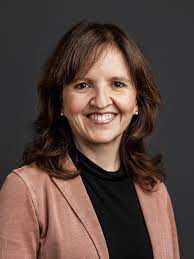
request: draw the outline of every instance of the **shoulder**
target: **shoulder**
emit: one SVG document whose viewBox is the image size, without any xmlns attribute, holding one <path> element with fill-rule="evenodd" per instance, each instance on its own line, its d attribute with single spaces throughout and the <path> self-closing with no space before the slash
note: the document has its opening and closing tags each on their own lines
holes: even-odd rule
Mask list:
<svg viewBox="0 0 194 259">
<path fill-rule="evenodd" d="M 38 193 L 43 193 L 46 185 L 47 186 L 51 182 L 48 174 L 45 172 L 34 166 L 26 165 L 24 165 L 24 166 L 13 169 L 7 176 L 1 188 L 1 198 L 9 196 L 19 196 L 30 196 L 32 200 L 33 200 L 35 205 L 37 204 L 37 199 L 36 197 Z"/>
<path fill-rule="evenodd" d="M 33 182 L 37 182 L 46 180 L 49 177 L 47 173 L 38 168 L 38 167 L 30 165 L 24 165 L 21 167 L 19 167 L 12 170 L 12 172 L 6 177 L 10 177 L 14 174 L 15 174 L 22 179 L 26 183 L 30 181 Z"/>
<path fill-rule="evenodd" d="M 140 187 L 139 184 L 136 184 L 136 185 L 141 191 L 143 193 L 147 196 L 147 195 L 151 197 L 160 197 L 164 198 L 168 195 L 168 191 L 165 183 L 160 181 L 161 180 L 155 179 L 156 180 L 156 184 L 155 184 L 153 188 L 152 186 L 152 190 L 148 192 L 144 192 Z"/>
<path fill-rule="evenodd" d="M 5 183 L 9 182 L 13 182 L 16 184 L 22 183 L 27 186 L 27 187 L 29 190 L 33 190 L 35 186 L 37 187 L 46 184 L 47 181 L 48 183 L 50 179 L 48 174 L 42 170 L 35 166 L 29 165 L 22 165 L 24 166 L 20 167 L 14 169 L 9 173 L 5 179 Z"/>
<path fill-rule="evenodd" d="M 167 187 L 165 183 L 163 182 L 158 181 L 155 187 L 155 192 L 153 194 L 161 205 L 166 208 L 169 206 L 169 202 L 171 206 L 171 200 L 169 192 Z"/>
<path fill-rule="evenodd" d="M 160 182 L 158 179 L 156 186 L 155 185 L 156 194 L 158 195 L 162 195 L 163 196 L 167 195 L 168 191 L 165 183 L 164 182 Z"/>
</svg>

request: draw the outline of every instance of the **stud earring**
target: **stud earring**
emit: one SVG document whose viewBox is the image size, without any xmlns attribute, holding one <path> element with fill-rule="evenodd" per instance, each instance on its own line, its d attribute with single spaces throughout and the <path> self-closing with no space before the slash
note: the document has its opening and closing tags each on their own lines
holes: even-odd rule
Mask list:
<svg viewBox="0 0 194 259">
<path fill-rule="evenodd" d="M 62 111 L 60 115 L 63 116 L 63 112 Z"/>
</svg>

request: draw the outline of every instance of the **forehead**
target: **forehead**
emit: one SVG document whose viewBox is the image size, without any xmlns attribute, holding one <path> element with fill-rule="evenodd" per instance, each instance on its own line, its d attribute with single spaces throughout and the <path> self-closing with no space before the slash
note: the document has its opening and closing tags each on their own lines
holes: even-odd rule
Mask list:
<svg viewBox="0 0 194 259">
<path fill-rule="evenodd" d="M 90 56 L 90 60 L 89 58 L 83 66 L 82 64 L 82 68 L 74 79 L 78 80 L 85 77 L 99 76 L 116 77 L 130 79 L 130 75 L 128 63 L 123 53 L 115 46 L 109 46 L 102 49 L 97 53 L 95 53 L 95 56 Z"/>
</svg>

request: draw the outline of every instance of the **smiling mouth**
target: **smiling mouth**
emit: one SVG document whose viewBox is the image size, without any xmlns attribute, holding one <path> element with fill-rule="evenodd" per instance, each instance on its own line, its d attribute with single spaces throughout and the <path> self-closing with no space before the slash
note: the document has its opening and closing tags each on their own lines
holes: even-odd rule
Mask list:
<svg viewBox="0 0 194 259">
<path fill-rule="evenodd" d="M 109 113 L 109 114 L 98 115 L 94 114 L 90 114 L 86 115 L 86 118 L 90 120 L 92 122 L 99 125 L 107 124 L 113 121 L 117 115 L 118 114 L 113 113 Z"/>
</svg>

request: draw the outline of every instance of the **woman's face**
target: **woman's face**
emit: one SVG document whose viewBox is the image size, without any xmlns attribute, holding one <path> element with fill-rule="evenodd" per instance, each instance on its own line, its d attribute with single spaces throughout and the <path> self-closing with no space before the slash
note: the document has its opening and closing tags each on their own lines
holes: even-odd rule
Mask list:
<svg viewBox="0 0 194 259">
<path fill-rule="evenodd" d="M 130 77 L 127 64 L 121 52 L 115 47 L 109 47 L 102 55 L 98 61 L 93 65 L 82 79 L 64 86 L 62 97 L 63 97 L 63 104 L 62 111 L 68 120 L 72 130 L 75 140 L 79 143 L 108 144 L 115 143 L 119 144 L 123 133 L 129 124 L 137 108 L 136 101 L 136 90 L 130 81 Z"/>
</svg>

